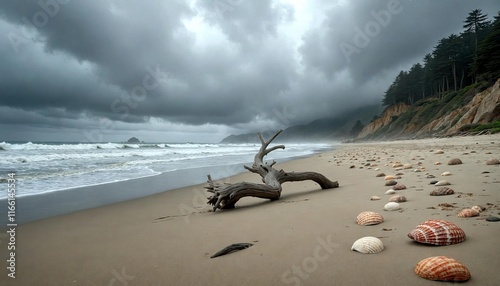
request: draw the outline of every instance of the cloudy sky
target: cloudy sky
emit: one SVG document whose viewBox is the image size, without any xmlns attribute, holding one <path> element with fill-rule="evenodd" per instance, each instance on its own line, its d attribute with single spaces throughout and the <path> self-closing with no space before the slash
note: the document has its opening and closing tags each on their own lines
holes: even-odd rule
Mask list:
<svg viewBox="0 0 500 286">
<path fill-rule="evenodd" d="M 498 0 L 471 1 L 467 0 L 385 0 L 381 1 L 313 0 L 152 0 L 148 1 L 116 0 L 22 0 L 0 1 L 0 141 L 123 141 L 134 135 L 144 141 L 173 142 L 189 141 L 202 142 L 218 142 L 227 135 L 281 128 L 296 124 L 303 124 L 318 118 L 339 116 L 358 107 L 381 102 L 383 93 L 398 72 L 421 60 L 441 38 L 461 31 L 463 21 L 471 10 L 480 8 L 492 18 L 500 9 Z"/>
</svg>

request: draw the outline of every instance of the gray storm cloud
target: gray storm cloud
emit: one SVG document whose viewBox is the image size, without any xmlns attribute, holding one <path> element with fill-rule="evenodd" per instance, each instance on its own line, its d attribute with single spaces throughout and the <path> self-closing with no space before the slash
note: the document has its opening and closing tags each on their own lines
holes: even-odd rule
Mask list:
<svg viewBox="0 0 500 286">
<path fill-rule="evenodd" d="M 309 1 L 301 6 L 295 1 L 200 0 L 186 1 L 97 1 L 44 0 L 38 1 L 1 1 L 0 6 L 0 116 L 4 139 L 15 138 L 14 133 L 30 129 L 30 134 L 43 133 L 44 128 L 67 130 L 90 130 L 104 121 L 118 132 L 139 126 L 152 132 L 184 129 L 195 138 L 199 132 L 215 133 L 219 137 L 231 132 L 245 132 L 267 127 L 300 124 L 319 118 L 334 116 L 364 105 L 380 102 L 384 91 L 398 72 L 421 60 L 442 37 L 461 31 L 462 22 L 471 10 L 479 8 L 492 17 L 500 7 L 496 1 L 464 1 Z"/>
</svg>

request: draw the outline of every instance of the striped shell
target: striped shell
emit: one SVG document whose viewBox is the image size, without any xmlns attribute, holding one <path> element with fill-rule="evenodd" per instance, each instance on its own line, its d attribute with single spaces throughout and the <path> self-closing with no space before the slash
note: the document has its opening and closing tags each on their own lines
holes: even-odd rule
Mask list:
<svg viewBox="0 0 500 286">
<path fill-rule="evenodd" d="M 351 248 L 351 250 L 366 254 L 372 254 L 380 252 L 385 249 L 384 248 L 383 242 L 379 239 L 375 237 L 369 236 L 358 239 L 358 240 L 355 241 Z"/>
<path fill-rule="evenodd" d="M 390 202 L 388 203 L 384 206 L 384 210 L 389 211 L 395 211 L 400 209 L 401 208 L 399 204 L 399 203 L 394 202 Z"/>
<path fill-rule="evenodd" d="M 431 280 L 448 281 L 468 281 L 471 277 L 469 270 L 465 266 L 455 259 L 444 256 L 434 256 L 422 260 L 416 265 L 415 272 L 420 277 Z"/>
<path fill-rule="evenodd" d="M 448 165 L 457 165 L 462 164 L 462 161 L 461 160 L 457 158 L 452 158 L 454 159 L 450 159 L 448 163 Z"/>
<path fill-rule="evenodd" d="M 431 196 L 439 196 L 450 195 L 454 194 L 454 190 L 450 188 L 446 187 L 441 187 L 437 188 L 430 193 Z"/>
<path fill-rule="evenodd" d="M 378 213 L 370 211 L 365 211 L 360 213 L 357 217 L 356 222 L 357 220 L 357 224 L 365 226 L 374 225 L 382 223 L 384 220 L 383 216 Z"/>
<path fill-rule="evenodd" d="M 407 200 L 405 196 L 401 195 L 396 195 L 392 196 L 389 200 L 389 202 L 395 202 L 397 203 L 402 202 L 406 202 Z"/>
<path fill-rule="evenodd" d="M 465 209 L 461 211 L 460 211 L 457 216 L 463 218 L 470 217 L 474 217 L 479 215 L 479 212 L 477 210 L 471 209 Z"/>
<path fill-rule="evenodd" d="M 392 189 L 397 190 L 401 190 L 406 189 L 406 186 L 404 184 L 398 183 L 392 187 Z"/>
<path fill-rule="evenodd" d="M 442 186 L 449 185 L 451 184 L 447 181 L 445 180 L 441 180 L 437 182 L 433 185 L 438 186 Z"/>
<path fill-rule="evenodd" d="M 428 220 L 417 226 L 409 233 L 408 232 L 408 237 L 412 239 L 417 242 L 426 244 L 439 245 L 449 245 L 459 243 L 465 240 L 466 236 L 464 231 L 456 225 L 448 221 L 440 220 L 437 219 L 433 220 Z"/>
</svg>

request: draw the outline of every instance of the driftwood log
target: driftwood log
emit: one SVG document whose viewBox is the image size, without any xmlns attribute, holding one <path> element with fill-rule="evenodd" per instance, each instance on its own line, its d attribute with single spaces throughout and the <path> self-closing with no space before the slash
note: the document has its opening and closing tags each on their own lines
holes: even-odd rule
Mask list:
<svg viewBox="0 0 500 286">
<path fill-rule="evenodd" d="M 268 163 L 264 162 L 264 157 L 271 152 L 278 149 L 285 149 L 285 145 L 279 145 L 268 148 L 269 144 L 283 131 L 279 129 L 269 140 L 265 141 L 260 132 L 258 135 L 262 145 L 257 154 L 255 155 L 252 167 L 244 166 L 249 171 L 260 175 L 264 184 L 251 183 L 247 182 L 240 182 L 233 184 L 221 184 L 214 183 L 210 175 L 208 175 L 208 182 L 207 191 L 214 194 L 208 198 L 208 204 L 213 205 L 213 211 L 220 209 L 229 209 L 234 208 L 237 201 L 244 197 L 256 197 L 265 199 L 276 200 L 280 199 L 282 188 L 282 183 L 289 182 L 311 180 L 317 183 L 323 189 L 335 188 L 339 186 L 338 181 L 331 181 L 323 175 L 315 172 L 286 172 L 282 170 L 276 170 L 273 167 L 276 162 Z"/>
</svg>

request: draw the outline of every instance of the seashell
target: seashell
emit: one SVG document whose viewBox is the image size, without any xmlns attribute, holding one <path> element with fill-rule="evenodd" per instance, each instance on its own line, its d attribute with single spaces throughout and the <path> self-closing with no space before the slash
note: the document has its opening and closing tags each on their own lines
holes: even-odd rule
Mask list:
<svg viewBox="0 0 500 286">
<path fill-rule="evenodd" d="M 435 176 L 431 174 L 430 174 L 425 177 L 427 178 L 435 178 Z"/>
<path fill-rule="evenodd" d="M 428 220 L 415 227 L 409 234 L 408 232 L 408 237 L 412 239 L 417 242 L 426 244 L 439 245 L 449 245 L 459 243 L 465 240 L 466 236 L 464 231 L 460 227 L 448 221 L 436 219 Z"/>
<path fill-rule="evenodd" d="M 406 189 L 406 186 L 403 184 L 398 183 L 392 187 L 392 189 L 397 190 L 401 190 Z"/>
<path fill-rule="evenodd" d="M 396 168 L 394 170 L 396 171 L 400 171 L 404 169 L 401 167 Z"/>
<path fill-rule="evenodd" d="M 388 190 L 384 193 L 387 195 L 392 195 L 396 193 L 395 190 L 391 189 Z"/>
<path fill-rule="evenodd" d="M 441 165 L 443 163 L 439 162 L 435 162 L 434 165 Z"/>
<path fill-rule="evenodd" d="M 383 242 L 379 239 L 375 237 L 369 236 L 358 239 L 358 240 L 355 241 L 351 248 L 351 250 L 366 254 L 372 254 L 380 252 L 385 249 L 384 248 Z"/>
<path fill-rule="evenodd" d="M 389 202 L 398 202 L 396 203 L 402 202 L 406 202 L 407 200 L 405 196 L 401 195 L 396 195 L 392 196 L 389 200 Z"/>
<path fill-rule="evenodd" d="M 396 173 L 396 176 L 400 176 L 405 174 L 403 173 L 400 172 Z"/>
<path fill-rule="evenodd" d="M 415 169 L 412 171 L 417 172 L 422 172 L 422 170 L 420 169 Z"/>
<path fill-rule="evenodd" d="M 465 209 L 461 211 L 460 211 L 457 216 L 463 218 L 470 217 L 474 217 L 479 215 L 479 212 L 477 210 L 471 209 Z"/>
<path fill-rule="evenodd" d="M 397 168 L 402 167 L 404 166 L 400 163 L 396 163 L 392 165 L 393 168 Z"/>
<path fill-rule="evenodd" d="M 470 208 L 473 210 L 475 210 L 479 213 L 480 213 L 484 210 L 483 209 L 481 206 L 477 205 L 473 206 Z"/>
<path fill-rule="evenodd" d="M 376 168 L 373 170 L 378 171 L 380 170 L 380 168 Z"/>
<path fill-rule="evenodd" d="M 434 151 L 434 154 L 442 154 L 445 152 L 442 150 L 438 150 Z"/>
<path fill-rule="evenodd" d="M 500 160 L 499 159 L 495 159 L 495 158 L 493 159 L 488 159 L 486 162 L 487 165 L 495 165 L 500 164 Z"/>
<path fill-rule="evenodd" d="M 391 202 L 387 203 L 384 207 L 384 210 L 389 211 L 395 211 L 401 209 L 400 204 L 396 202 Z"/>
<path fill-rule="evenodd" d="M 454 159 L 449 160 L 448 165 L 457 165 L 462 164 L 462 161 L 461 160 L 457 158 L 452 158 Z"/>
<path fill-rule="evenodd" d="M 379 173 L 375 176 L 378 177 L 380 177 L 387 176 L 383 173 Z"/>
<path fill-rule="evenodd" d="M 436 180 L 431 180 L 429 184 L 433 185 L 439 182 Z"/>
<path fill-rule="evenodd" d="M 387 180 L 395 180 L 396 178 L 396 177 L 391 175 L 387 175 L 387 177 L 386 175 L 384 179 Z"/>
<path fill-rule="evenodd" d="M 437 182 L 433 185 L 438 186 L 442 186 L 449 185 L 451 184 L 447 181 L 445 180 L 441 180 Z"/>
<path fill-rule="evenodd" d="M 380 200 L 381 198 L 377 196 L 373 196 L 369 199 L 373 201 L 376 200 Z"/>
<path fill-rule="evenodd" d="M 432 196 L 439 196 L 450 195 L 454 194 L 454 190 L 450 188 L 446 187 L 440 187 L 434 190 L 429 194 Z"/>
<path fill-rule="evenodd" d="M 423 278 L 431 280 L 446 281 L 468 281 L 471 277 L 469 270 L 465 266 L 455 259 L 444 256 L 435 256 L 424 259 L 417 263 L 415 270 L 415 273 L 419 276 Z"/>
<path fill-rule="evenodd" d="M 412 164 L 406 163 L 408 164 L 404 164 L 403 167 L 405 169 L 411 169 L 412 168 Z"/>
<path fill-rule="evenodd" d="M 357 224 L 360 225 L 366 226 L 379 224 L 383 222 L 384 220 L 383 216 L 378 213 L 370 211 L 364 211 L 359 214 L 356 219 Z"/>
<path fill-rule="evenodd" d="M 390 181 L 386 181 L 385 186 L 392 186 L 397 184 L 397 181 L 393 180 L 388 180 Z"/>
<path fill-rule="evenodd" d="M 443 176 L 450 176 L 453 174 L 450 172 L 444 172 L 440 175 Z"/>
</svg>

